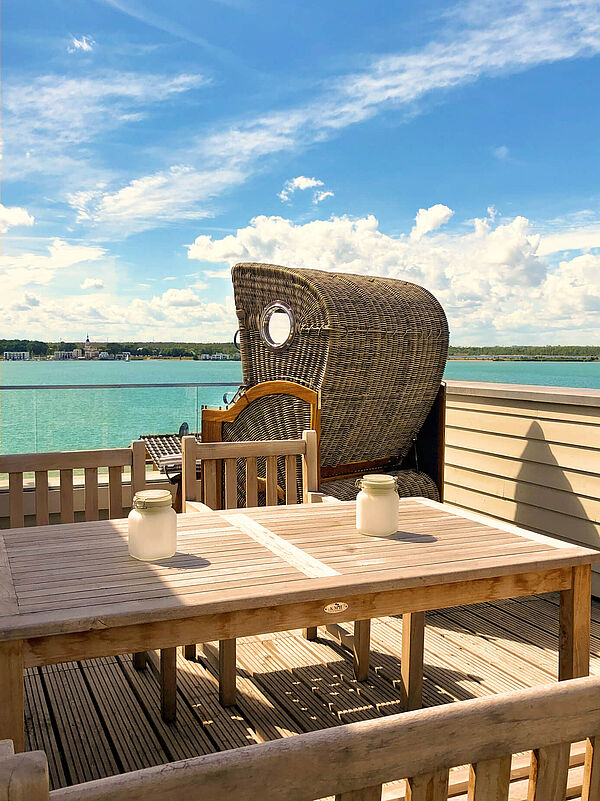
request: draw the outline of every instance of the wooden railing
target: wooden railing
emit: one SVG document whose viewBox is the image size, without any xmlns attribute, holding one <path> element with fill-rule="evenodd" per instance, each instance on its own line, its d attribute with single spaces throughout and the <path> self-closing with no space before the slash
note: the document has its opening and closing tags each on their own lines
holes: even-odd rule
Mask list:
<svg viewBox="0 0 600 801">
<path fill-rule="evenodd" d="M 0 456 L 0 473 L 9 473 L 9 520 L 11 528 L 25 526 L 25 510 L 24 505 L 25 493 L 30 491 L 24 487 L 24 474 L 32 472 L 35 476 L 35 521 L 38 526 L 50 524 L 49 489 L 49 472 L 58 471 L 60 478 L 60 507 L 58 515 L 62 523 L 73 522 L 75 518 L 74 507 L 74 470 L 83 470 L 85 499 L 84 514 L 85 520 L 97 520 L 99 516 L 98 495 L 98 468 L 108 468 L 108 508 L 109 518 L 123 517 L 123 468 L 130 468 L 132 494 L 145 486 L 145 445 L 142 440 L 133 441 L 130 448 L 8 455 Z"/>
<path fill-rule="evenodd" d="M 452 504 L 501 519 L 548 535 L 562 538 L 587 546 L 600 547 L 600 390 L 503 384 L 473 383 L 449 381 L 447 385 L 445 476 L 444 499 Z M 595 567 L 592 576 L 592 588 L 595 595 L 600 595 L 600 572 Z"/>
<path fill-rule="evenodd" d="M 600 679 L 584 678 L 498 696 L 483 698 L 336 727 L 290 738 L 153 767 L 49 792 L 46 758 L 42 751 L 11 755 L 7 740 L 0 749 L 0 798 L 9 801 L 195 801 L 313 801 L 334 795 L 337 801 L 380 801 L 384 784 L 406 778 L 406 801 L 444 801 L 456 789 L 449 786 L 449 768 L 469 764 L 468 801 L 504 801 L 515 796 L 510 786 L 512 755 L 532 749 L 527 788 L 516 796 L 531 801 L 561 801 L 567 796 L 570 744 L 588 738 L 584 769 L 575 792 L 584 801 L 596 801 L 600 796 Z"/>
</svg>

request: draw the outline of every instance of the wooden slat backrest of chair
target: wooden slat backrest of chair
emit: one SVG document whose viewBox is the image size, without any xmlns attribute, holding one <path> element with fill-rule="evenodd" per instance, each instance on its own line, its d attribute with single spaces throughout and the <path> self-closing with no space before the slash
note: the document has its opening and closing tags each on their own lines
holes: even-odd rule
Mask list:
<svg viewBox="0 0 600 801">
<path fill-rule="evenodd" d="M 512 792 L 507 777 L 511 755 L 535 748 L 535 757 L 528 781 L 528 801 L 551 801 L 564 798 L 568 762 L 561 754 L 573 743 L 591 736 L 591 744 L 600 728 L 600 678 L 585 678 L 370 720 L 194 758 L 102 779 L 89 783 L 48 792 L 43 759 L 34 760 L 31 752 L 0 757 L 0 797 L 12 798 L 7 789 L 14 773 L 31 794 L 15 797 L 62 801 L 123 801 L 139 797 L 175 801 L 185 798 L 218 801 L 311 801 L 335 795 L 336 801 L 380 801 L 384 783 L 407 779 L 406 801 L 446 801 L 449 794 L 448 770 L 459 765 L 471 764 L 468 792 L 468 801 L 506 801 Z M 598 767 L 592 745 L 588 745 L 588 757 L 581 781 L 582 801 L 598 801 L 597 786 L 593 784 Z M 21 759 L 19 766 L 11 760 L 10 771 L 2 767 L 3 760 Z"/>
<path fill-rule="evenodd" d="M 212 509 L 218 509 L 221 496 L 219 489 L 219 463 L 224 463 L 224 491 L 221 503 L 225 509 L 236 508 L 238 504 L 238 470 L 243 470 L 246 490 L 246 506 L 256 506 L 258 502 L 259 485 L 264 486 L 267 505 L 277 505 L 280 495 L 277 479 L 278 458 L 283 458 L 285 463 L 285 503 L 297 503 L 296 460 L 299 455 L 302 459 L 303 483 L 306 495 L 318 489 L 318 448 L 316 431 L 304 431 L 301 439 L 263 441 L 198 443 L 193 436 L 182 437 L 184 502 L 201 500 Z M 265 458 L 266 472 L 264 479 L 258 477 L 257 458 Z M 197 465 L 200 460 L 202 467 L 202 497 L 198 496 Z"/>
<path fill-rule="evenodd" d="M 97 520 L 99 516 L 98 491 L 98 468 L 108 468 L 108 511 L 111 518 L 123 516 L 123 467 L 131 468 L 131 483 L 132 495 L 145 486 L 145 443 L 138 439 L 128 448 L 65 452 L 24 454 L 0 456 L 0 473 L 9 473 L 9 519 L 11 528 L 25 525 L 24 473 L 35 473 L 35 521 L 37 525 L 47 525 L 50 521 L 49 484 L 48 473 L 56 470 L 59 474 L 60 520 L 64 523 L 73 522 L 75 517 L 74 490 L 74 470 L 84 469 L 84 514 L 86 520 Z"/>
</svg>

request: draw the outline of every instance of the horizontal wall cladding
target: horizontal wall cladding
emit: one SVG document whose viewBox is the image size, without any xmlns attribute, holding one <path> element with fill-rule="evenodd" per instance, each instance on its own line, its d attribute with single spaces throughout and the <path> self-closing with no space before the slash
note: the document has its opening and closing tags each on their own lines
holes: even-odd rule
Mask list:
<svg viewBox="0 0 600 801">
<path fill-rule="evenodd" d="M 448 381 L 447 386 L 445 475 L 445 501 L 547 534 L 600 549 L 600 390 L 484 384 Z M 594 577 L 594 593 L 600 595 L 600 571 Z"/>
</svg>

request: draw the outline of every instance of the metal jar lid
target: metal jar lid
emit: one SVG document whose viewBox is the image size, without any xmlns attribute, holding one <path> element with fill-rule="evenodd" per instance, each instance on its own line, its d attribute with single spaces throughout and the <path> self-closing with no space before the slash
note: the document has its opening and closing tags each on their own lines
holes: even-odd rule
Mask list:
<svg viewBox="0 0 600 801">
<path fill-rule="evenodd" d="M 377 495 L 381 495 L 396 491 L 397 487 L 396 477 L 383 474 L 368 474 L 356 480 L 356 487 L 369 493 Z"/>
<path fill-rule="evenodd" d="M 172 506 L 172 496 L 170 490 L 143 490 L 135 493 L 133 500 L 133 508 L 140 510 L 150 510 Z"/>
</svg>

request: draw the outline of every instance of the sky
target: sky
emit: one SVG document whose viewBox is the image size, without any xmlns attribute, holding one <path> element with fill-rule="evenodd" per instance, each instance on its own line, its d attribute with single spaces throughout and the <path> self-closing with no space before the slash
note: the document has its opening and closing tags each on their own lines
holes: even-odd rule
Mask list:
<svg viewBox="0 0 600 801">
<path fill-rule="evenodd" d="M 472 1 L 412 0 L 320 0 L 4 0 L 1 7 L 0 336 L 70 341 L 91 340 L 229 341 L 236 329 L 230 266 L 245 260 L 397 278 L 424 285 L 439 299 L 448 315 L 452 344 L 597 344 L 600 340 L 600 2 L 581 0 Z"/>
</svg>

